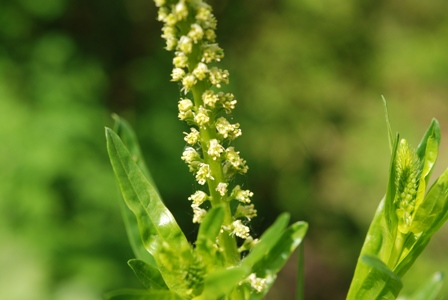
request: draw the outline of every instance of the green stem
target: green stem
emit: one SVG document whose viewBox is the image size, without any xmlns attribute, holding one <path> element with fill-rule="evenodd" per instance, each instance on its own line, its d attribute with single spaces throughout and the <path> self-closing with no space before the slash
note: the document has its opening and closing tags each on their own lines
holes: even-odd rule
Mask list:
<svg viewBox="0 0 448 300">
<path fill-rule="evenodd" d="M 230 226 L 234 218 L 232 216 L 229 202 L 226 197 L 222 197 L 216 189 L 220 182 L 226 183 L 220 159 L 214 159 L 207 154 L 209 140 L 217 139 L 217 135 L 215 127 L 208 125 L 199 128 L 201 139 L 201 144 L 204 162 L 209 165 L 213 179 L 214 180 L 208 179 L 207 182 L 212 206 L 221 205 L 224 210 L 224 217 L 223 226 Z M 226 265 L 229 266 L 238 264 L 240 260 L 240 256 L 238 251 L 235 237 L 230 236 L 228 232 L 224 232 L 219 235 L 219 246 L 223 249 Z M 204 83 L 197 83 L 192 89 L 194 102 L 196 107 L 203 105 L 202 95 L 205 91 L 206 87 Z M 214 116 L 210 116 L 210 124 L 214 124 Z"/>
<path fill-rule="evenodd" d="M 297 286 L 297 290 L 296 292 L 297 298 L 295 299 L 300 300 L 304 300 L 304 283 L 305 279 L 304 268 L 304 244 L 302 241 L 298 247 L 298 269 Z"/>
</svg>

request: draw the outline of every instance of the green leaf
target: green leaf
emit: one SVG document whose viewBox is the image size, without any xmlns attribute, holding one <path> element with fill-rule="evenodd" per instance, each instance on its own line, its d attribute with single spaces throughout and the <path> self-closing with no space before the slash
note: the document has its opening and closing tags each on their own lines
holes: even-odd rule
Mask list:
<svg viewBox="0 0 448 300">
<path fill-rule="evenodd" d="M 373 300 L 377 299 L 386 300 L 395 300 L 397 296 L 402 288 L 402 284 L 401 279 L 384 264 L 381 260 L 376 257 L 366 255 L 361 258 L 362 262 L 369 266 L 371 270 L 368 277 L 364 281 L 362 287 L 358 291 L 354 298 L 346 298 L 349 299 L 366 299 Z"/>
<path fill-rule="evenodd" d="M 126 203 L 136 216 L 141 234 L 145 247 L 155 259 L 163 277 L 169 288 L 176 290 L 183 278 L 182 272 L 173 272 L 172 268 L 166 266 L 167 260 L 163 259 L 160 253 L 161 250 L 174 249 L 181 264 L 186 265 L 192 263 L 192 255 L 190 245 L 170 212 L 161 201 L 156 191 L 151 185 L 136 164 L 131 155 L 115 132 L 106 127 L 107 146 L 110 160 Z"/>
<path fill-rule="evenodd" d="M 407 300 L 436 300 L 438 297 L 442 287 L 444 278 L 443 274 L 438 272 L 439 273 L 436 273 L 428 280 L 415 292 L 409 297 L 404 298 Z"/>
<path fill-rule="evenodd" d="M 126 147 L 137 165 L 146 177 L 151 185 L 157 190 L 155 183 L 152 176 L 148 169 L 141 151 L 139 143 L 135 133 L 132 128 L 126 120 L 115 114 L 112 115 L 115 122 L 114 126 L 114 130 L 120 138 L 123 143 Z"/>
<path fill-rule="evenodd" d="M 204 264 L 207 266 L 212 266 L 214 262 L 214 255 L 216 251 L 214 248 L 214 244 L 216 243 L 216 239 L 221 229 L 221 227 L 224 217 L 224 212 L 221 206 L 216 206 L 209 210 L 205 217 L 200 225 L 198 235 L 196 242 L 196 249 L 199 255 L 205 260 Z"/>
<path fill-rule="evenodd" d="M 284 231 L 280 238 L 272 249 L 253 267 L 253 271 L 257 274 L 257 277 L 264 278 L 268 275 L 273 279 L 268 283 L 268 287 L 261 293 L 256 294 L 251 297 L 252 300 L 262 299 L 274 282 L 276 275 L 282 268 L 292 253 L 301 243 L 308 229 L 308 224 L 305 222 L 296 222 L 289 227 L 286 231 Z"/>
<path fill-rule="evenodd" d="M 252 269 L 253 266 L 267 255 L 272 248 L 276 245 L 289 221 L 289 214 L 284 213 L 278 217 L 274 224 L 269 227 L 260 238 L 260 240 L 248 255 L 242 262 L 242 266 Z"/>
<path fill-rule="evenodd" d="M 386 123 L 388 132 L 388 136 L 389 146 L 391 152 L 393 151 L 394 139 L 394 137 L 390 123 L 389 115 L 388 110 L 386 99 L 382 96 L 385 113 Z"/>
<path fill-rule="evenodd" d="M 184 298 L 173 292 L 168 291 L 146 290 L 123 289 L 111 292 L 110 292 L 103 297 L 107 300 L 156 300 L 154 299 L 161 300 L 188 300 Z"/>
<path fill-rule="evenodd" d="M 132 259 L 128 261 L 128 265 L 131 267 L 135 274 L 142 283 L 147 289 L 164 290 L 168 289 L 158 268 L 141 260 L 137 259 Z"/>
<path fill-rule="evenodd" d="M 113 118 L 115 121 L 115 131 L 119 136 L 123 143 L 129 151 L 134 161 L 153 187 L 156 189 L 155 185 L 150 173 L 147 168 L 140 150 L 139 144 L 135 134 L 130 125 L 126 121 L 115 114 L 113 114 Z M 146 262 L 154 266 L 157 266 L 154 258 L 146 249 L 143 244 L 137 220 L 134 214 L 126 205 L 124 201 L 120 201 L 120 206 L 126 230 L 129 241 L 134 254 L 137 258 Z"/>
<path fill-rule="evenodd" d="M 422 202 L 416 207 L 411 226 L 411 231 L 417 234 L 423 233 L 433 235 L 443 224 L 446 219 L 446 217 L 448 210 L 448 168 L 437 180 L 430 189 Z"/>
<path fill-rule="evenodd" d="M 216 271 L 205 278 L 204 283 L 204 288 L 202 294 L 193 299 L 196 300 L 203 300 L 218 299 L 223 296 L 228 294 L 234 289 L 238 287 L 240 282 L 248 276 L 251 269 L 240 266 L 238 267 Z"/>
</svg>

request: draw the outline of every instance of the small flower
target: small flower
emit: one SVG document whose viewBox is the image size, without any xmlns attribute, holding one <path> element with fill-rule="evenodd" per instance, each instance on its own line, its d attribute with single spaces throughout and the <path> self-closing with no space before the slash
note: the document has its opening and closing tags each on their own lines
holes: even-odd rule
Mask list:
<svg viewBox="0 0 448 300">
<path fill-rule="evenodd" d="M 224 70 L 214 67 L 210 69 L 209 74 L 209 78 L 211 83 L 217 87 L 220 88 L 222 83 L 228 84 L 229 82 L 229 72 L 226 70 Z"/>
<path fill-rule="evenodd" d="M 255 209 L 253 204 L 245 205 L 243 205 L 239 204 L 234 215 L 235 218 L 246 218 L 250 221 L 253 218 L 257 216 L 257 210 Z"/>
<path fill-rule="evenodd" d="M 174 68 L 171 74 L 172 80 L 173 81 L 179 81 L 183 79 L 185 75 L 186 74 L 184 70 L 180 68 Z"/>
<path fill-rule="evenodd" d="M 196 20 L 202 23 L 204 27 L 205 28 L 216 29 L 217 22 L 211 11 L 211 10 L 210 6 L 206 5 L 202 5 L 198 10 L 196 16 Z"/>
<path fill-rule="evenodd" d="M 247 164 L 246 166 L 246 161 L 242 159 L 239 155 L 239 152 L 235 151 L 234 147 L 230 147 L 226 149 L 225 153 L 226 163 L 227 163 L 235 170 L 241 173 L 246 173 L 248 169 Z"/>
<path fill-rule="evenodd" d="M 194 85 L 195 85 L 197 81 L 196 77 L 192 74 L 187 74 L 189 75 L 184 76 L 182 80 L 182 84 L 183 86 L 182 90 L 184 90 L 186 94 Z"/>
<path fill-rule="evenodd" d="M 212 29 L 208 29 L 206 30 L 205 31 L 204 35 L 206 39 L 206 40 L 212 43 L 215 42 L 216 38 L 216 34 L 214 30 Z"/>
<path fill-rule="evenodd" d="M 192 195 L 191 195 L 188 199 L 192 201 L 193 203 L 194 204 L 198 206 L 200 205 L 208 199 L 208 195 L 205 192 L 201 191 L 197 191 Z"/>
<path fill-rule="evenodd" d="M 177 48 L 181 51 L 186 54 L 188 54 L 192 52 L 192 46 L 193 48 L 192 40 L 190 37 L 186 36 L 182 36 L 179 40 Z"/>
<path fill-rule="evenodd" d="M 169 13 L 165 19 L 166 20 L 164 20 L 167 25 L 171 26 L 175 26 L 178 20 L 177 16 L 175 14 L 171 13 Z"/>
<path fill-rule="evenodd" d="M 188 9 L 184 1 L 180 1 L 176 4 L 175 8 L 175 12 L 179 21 L 185 19 L 188 15 Z"/>
<path fill-rule="evenodd" d="M 207 124 L 210 120 L 207 109 L 203 108 L 205 107 L 200 106 L 198 110 L 198 111 L 194 117 L 194 121 L 200 126 L 203 126 Z"/>
<path fill-rule="evenodd" d="M 195 161 L 200 161 L 201 159 L 200 155 L 199 154 L 194 148 L 190 147 L 186 147 L 181 157 L 181 159 L 185 161 L 186 163 L 190 164 Z"/>
<path fill-rule="evenodd" d="M 255 273 L 251 273 L 247 279 L 252 287 L 253 288 L 259 293 L 263 291 L 266 288 L 267 284 L 267 280 L 264 278 L 258 278 Z"/>
<path fill-rule="evenodd" d="M 206 78 L 208 72 L 208 68 L 207 65 L 201 62 L 199 63 L 198 63 L 197 67 L 193 70 L 193 74 L 197 79 L 202 80 Z"/>
<path fill-rule="evenodd" d="M 228 183 L 226 183 L 220 182 L 215 190 L 219 192 L 222 197 L 224 197 L 226 195 L 227 191 Z"/>
<path fill-rule="evenodd" d="M 196 174 L 196 179 L 200 185 L 204 185 L 205 184 L 207 179 L 209 179 L 214 180 L 214 179 L 211 174 L 211 170 L 209 165 L 204 163 L 200 163 L 199 168 Z"/>
<path fill-rule="evenodd" d="M 246 239 L 250 237 L 249 233 L 250 231 L 249 227 L 245 226 L 241 221 L 242 220 L 237 220 L 233 222 L 232 221 L 232 226 L 233 230 L 231 234 L 235 235 L 241 238 Z"/>
<path fill-rule="evenodd" d="M 190 32 L 189 30 L 188 37 L 189 37 L 194 41 L 192 42 L 196 43 L 203 38 L 204 34 L 204 32 L 202 28 L 199 24 L 192 24 L 191 27 Z"/>
<path fill-rule="evenodd" d="M 217 45 L 219 44 L 213 43 L 215 44 L 207 44 L 203 46 L 203 51 L 201 61 L 205 63 L 210 63 L 214 61 L 220 62 L 219 61 L 224 57 L 224 53 L 222 49 Z"/>
<path fill-rule="evenodd" d="M 249 203 L 251 202 L 250 197 L 254 196 L 253 195 L 253 193 L 249 190 L 242 190 L 240 186 L 238 184 L 233 190 L 231 196 L 237 200 L 243 203 Z"/>
<path fill-rule="evenodd" d="M 166 0 L 154 0 L 156 6 L 159 7 L 160 7 L 166 4 Z"/>
<path fill-rule="evenodd" d="M 188 58 L 185 54 L 185 53 L 179 51 L 175 53 L 177 54 L 176 55 L 173 60 L 173 65 L 177 68 L 186 68 L 188 65 Z"/>
<path fill-rule="evenodd" d="M 215 125 L 217 132 L 224 138 L 228 138 L 231 140 L 233 140 L 238 137 L 242 135 L 241 129 L 239 129 L 239 123 L 234 124 L 230 124 L 226 118 L 222 117 L 221 117 L 216 121 Z"/>
<path fill-rule="evenodd" d="M 193 210 L 194 215 L 193 218 L 193 223 L 200 223 L 204 220 L 203 219 L 207 213 L 207 211 L 206 210 L 199 207 L 198 205 L 192 204 L 191 206 Z"/>
<path fill-rule="evenodd" d="M 178 104 L 179 113 L 178 116 L 180 120 L 185 120 L 189 118 L 192 118 L 193 116 L 192 107 L 193 109 L 193 103 L 191 100 L 187 99 L 181 99 Z"/>
<path fill-rule="evenodd" d="M 156 6 L 160 7 L 158 11 L 157 21 L 165 21 L 167 17 L 170 12 L 170 10 L 166 7 L 161 7 L 163 4 L 159 6 L 156 2 Z M 160 3 L 165 2 L 165 0 L 158 0 Z"/>
<path fill-rule="evenodd" d="M 184 138 L 184 139 L 188 144 L 193 145 L 197 143 L 200 137 L 200 133 L 196 128 L 192 127 L 190 130 L 192 131 L 189 133 L 183 132 L 187 135 Z"/>
<path fill-rule="evenodd" d="M 205 105 L 211 108 L 214 108 L 216 103 L 220 100 L 219 96 L 215 94 L 214 93 L 212 90 L 206 90 L 202 95 L 202 99 Z"/>
<path fill-rule="evenodd" d="M 234 95 L 230 93 L 227 93 L 225 94 L 221 92 L 218 94 L 220 101 L 221 104 L 225 110 L 227 114 L 231 113 L 232 110 L 235 109 L 235 106 L 237 102 L 238 101 L 234 99 Z"/>
<path fill-rule="evenodd" d="M 209 143 L 209 147 L 207 153 L 215 160 L 220 157 L 221 153 L 224 152 L 224 148 L 223 146 L 219 144 L 218 140 L 214 139 L 211 139 Z"/>
</svg>

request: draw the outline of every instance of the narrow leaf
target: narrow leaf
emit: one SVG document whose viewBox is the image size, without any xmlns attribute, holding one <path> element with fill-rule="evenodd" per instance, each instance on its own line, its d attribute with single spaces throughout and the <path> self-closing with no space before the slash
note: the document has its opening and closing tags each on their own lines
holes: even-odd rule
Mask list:
<svg viewBox="0 0 448 300">
<path fill-rule="evenodd" d="M 302 242 L 308 228 L 308 224 L 304 222 L 298 222 L 293 224 L 285 231 L 283 233 L 273 248 L 253 267 L 253 271 L 257 274 L 257 277 L 264 278 L 268 277 L 274 277 L 267 282 L 268 287 L 262 292 L 254 295 L 254 296 L 250 298 L 254 300 L 263 298 L 273 283 L 277 273 L 280 271 L 293 252 Z"/>
<path fill-rule="evenodd" d="M 131 126 L 126 121 L 115 114 L 111 115 L 115 121 L 114 130 L 120 138 L 132 157 L 134 161 L 153 187 L 157 190 L 153 179 L 144 161 L 137 138 Z M 124 201 L 120 201 L 120 206 L 127 234 L 129 241 L 135 257 L 148 263 L 156 267 L 157 265 L 153 257 L 146 249 L 142 241 L 136 217 L 132 211 L 126 206 Z"/>
<path fill-rule="evenodd" d="M 196 242 L 196 249 L 201 257 L 205 260 L 205 265 L 213 264 L 215 251 L 214 246 L 217 237 L 221 229 L 221 227 L 224 217 L 224 212 L 221 206 L 216 206 L 208 211 L 208 212 L 201 224 L 199 228 L 198 236 Z"/>
<path fill-rule="evenodd" d="M 413 294 L 409 297 L 404 298 L 407 300 L 436 300 L 438 297 L 442 288 L 443 282 L 444 277 L 443 274 L 438 272 L 439 273 L 436 273 L 428 280 Z"/>
<path fill-rule="evenodd" d="M 276 245 L 289 221 L 289 214 L 284 213 L 278 217 L 274 224 L 269 227 L 260 238 L 259 242 L 242 262 L 242 265 L 248 268 L 252 269 L 253 266 L 267 255 L 272 248 Z"/>
<path fill-rule="evenodd" d="M 368 277 L 364 280 L 362 288 L 358 290 L 358 291 L 354 299 L 372 299 L 391 300 L 395 300 L 398 294 L 402 288 L 402 284 L 401 279 L 384 264 L 381 260 L 376 257 L 366 255 L 361 258 L 361 261 L 370 267 L 372 267 Z"/>
<path fill-rule="evenodd" d="M 128 261 L 128 265 L 131 267 L 135 274 L 141 282 L 147 289 L 164 290 L 168 289 L 158 268 L 145 262 L 141 260 L 136 259 L 132 259 Z"/>
<path fill-rule="evenodd" d="M 234 268 L 217 271 L 207 276 L 204 282 L 204 288 L 202 294 L 194 300 L 201 300 L 218 299 L 223 296 L 229 293 L 234 289 L 238 287 L 239 283 L 249 275 L 250 269 L 243 267 L 236 267 Z"/>
<path fill-rule="evenodd" d="M 130 154 L 118 136 L 110 128 L 106 129 L 107 146 L 110 159 L 125 201 L 128 206 L 133 212 L 136 215 L 142 239 L 146 248 L 155 259 L 165 281 L 170 288 L 178 286 L 181 279 L 181 273 L 173 272 L 165 267 L 159 255 L 160 248 L 164 248 L 176 249 L 176 251 L 183 260 L 190 260 L 184 264 L 192 262 L 192 255 L 190 251 L 190 245 L 170 212 L 161 201 L 156 191 L 151 185 L 138 167 Z"/>
<path fill-rule="evenodd" d="M 387 102 L 384 96 L 382 96 L 385 112 L 386 123 L 387 127 L 388 135 L 389 147 L 391 152 L 393 151 L 394 139 L 394 137 L 390 123 L 389 115 L 388 111 Z"/>
<path fill-rule="evenodd" d="M 184 298 L 173 292 L 168 291 L 146 290 L 123 289 L 111 292 L 110 292 L 103 297 L 107 300 L 155 300 L 153 299 L 162 300 L 188 300 Z"/>
</svg>

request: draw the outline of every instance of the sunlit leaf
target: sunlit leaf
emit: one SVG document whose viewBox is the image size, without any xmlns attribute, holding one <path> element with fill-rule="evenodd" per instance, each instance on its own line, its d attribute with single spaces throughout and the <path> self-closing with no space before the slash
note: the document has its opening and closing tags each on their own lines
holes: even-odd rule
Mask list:
<svg viewBox="0 0 448 300">
<path fill-rule="evenodd" d="M 139 144 L 135 134 L 130 125 L 124 120 L 114 113 L 113 117 L 115 121 L 115 131 L 120 138 L 139 168 L 148 180 L 151 185 L 157 190 L 153 179 L 145 163 L 141 153 Z M 145 247 L 142 241 L 136 217 L 132 211 L 126 206 L 124 201 L 120 201 L 120 205 L 127 234 L 130 244 L 136 258 L 144 261 L 154 266 L 157 266 L 155 260 Z"/>
<path fill-rule="evenodd" d="M 161 201 L 157 193 L 148 181 L 136 164 L 129 152 L 123 144 L 118 136 L 111 129 L 107 128 L 106 133 L 108 153 L 121 190 L 126 203 L 136 216 L 141 234 L 145 247 L 155 259 L 165 281 L 170 288 L 176 290 L 180 282 L 183 278 L 181 273 L 173 272 L 170 268 L 166 268 L 159 255 L 162 248 L 165 249 L 176 249 L 177 257 L 181 259 L 181 263 L 189 264 L 192 260 L 191 248 L 183 233 L 170 212 Z"/>
<path fill-rule="evenodd" d="M 196 249 L 201 257 L 205 259 L 206 263 L 212 264 L 216 262 L 213 261 L 215 251 L 214 246 L 217 237 L 221 229 L 221 227 L 224 217 L 224 212 L 222 207 L 216 206 L 208 211 L 199 228 L 198 236 L 196 242 Z"/>
<path fill-rule="evenodd" d="M 277 218 L 277 219 L 263 234 L 260 238 L 260 240 L 244 260 L 243 259 L 242 265 L 251 269 L 256 263 L 263 259 L 276 244 L 282 235 L 283 231 L 287 225 L 289 220 L 289 214 L 284 213 Z"/>
</svg>

